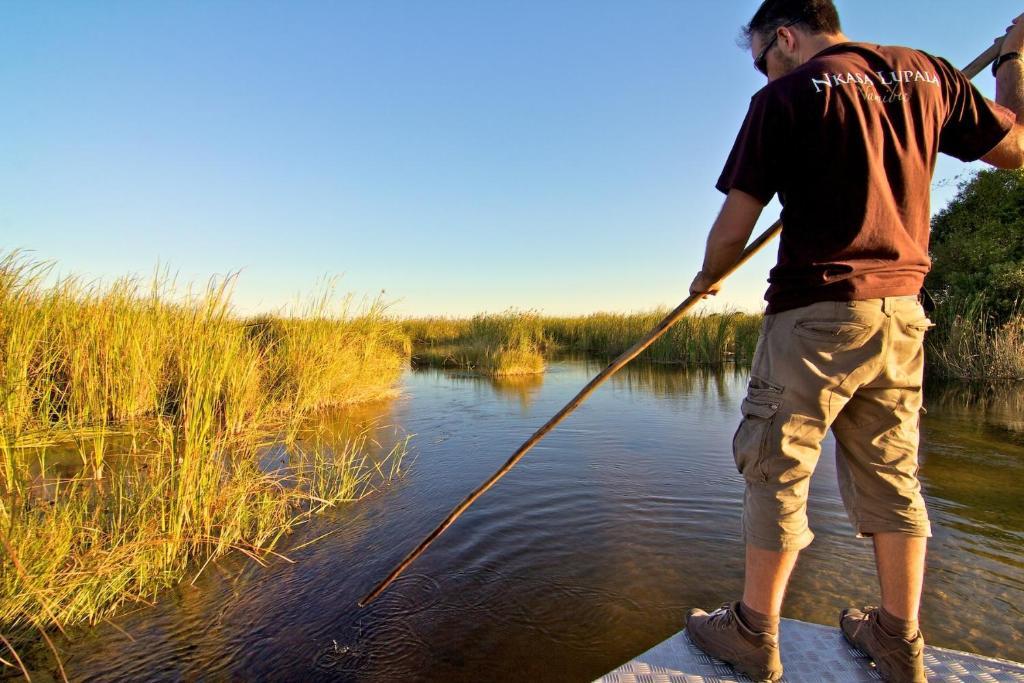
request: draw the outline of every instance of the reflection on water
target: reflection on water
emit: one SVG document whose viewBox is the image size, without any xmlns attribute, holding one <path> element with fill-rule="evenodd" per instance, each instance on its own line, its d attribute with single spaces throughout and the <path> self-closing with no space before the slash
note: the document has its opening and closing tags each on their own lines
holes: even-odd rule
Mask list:
<svg viewBox="0 0 1024 683">
<path fill-rule="evenodd" d="M 533 374 L 517 375 L 489 378 L 491 385 L 497 393 L 503 396 L 516 399 L 523 410 L 528 409 L 533 398 L 537 396 L 543 383 L 543 373 Z"/>
<path fill-rule="evenodd" d="M 730 402 L 734 398 L 731 388 L 737 377 L 744 382 L 749 369 L 742 366 L 728 365 L 724 368 L 698 367 L 683 371 L 677 364 L 635 363 L 625 367 L 608 381 L 625 390 L 648 393 L 660 398 L 687 396 L 697 393 Z M 590 360 L 583 360 L 586 372 L 596 374 L 607 365 Z"/>
<path fill-rule="evenodd" d="M 997 426 L 1007 431 L 1002 435 L 1020 444 L 1024 444 L 1024 385 L 1018 382 L 989 385 L 941 383 L 929 388 L 930 408 L 941 410 L 943 414 L 960 422 L 963 429 L 967 424 L 973 424 L 980 433 Z"/>
<path fill-rule="evenodd" d="M 67 644 L 69 673 L 82 680 L 181 679 L 396 681 L 589 681 L 679 631 L 687 606 L 713 607 L 738 595 L 742 581 L 739 522 L 742 485 L 729 449 L 746 380 L 744 370 L 690 371 L 671 366 L 633 364 L 609 381 L 479 501 L 388 591 L 364 610 L 354 604 L 457 504 L 605 365 L 601 362 L 569 358 L 552 363 L 546 375 L 512 383 L 431 369 L 407 373 L 405 397 L 345 418 L 347 425 L 387 412 L 382 424 L 400 425 L 399 435 L 412 432 L 415 461 L 407 477 L 359 505 L 313 522 L 280 547 L 289 558 L 262 569 L 238 556 L 208 569 L 196 580 L 164 595 L 155 607 L 131 611 Z M 1024 511 L 1019 501 L 1024 476 L 1023 389 L 930 388 L 922 428 L 922 478 L 934 525 L 924 603 L 924 627 L 930 643 L 1024 660 Z M 878 601 L 869 542 L 854 538 L 838 495 L 830 438 L 812 484 L 810 516 L 816 539 L 797 565 L 784 614 L 788 617 L 833 624 L 841 607 Z M 386 428 L 375 436 L 384 449 L 394 436 Z"/>
<path fill-rule="evenodd" d="M 471 371 L 461 370 L 440 369 L 428 367 L 421 367 L 410 370 L 411 372 L 432 375 L 440 374 L 453 385 L 464 387 L 469 391 L 476 392 L 489 389 L 496 395 L 516 400 L 523 411 L 527 410 L 534 399 L 538 394 L 544 382 L 544 373 L 500 376 L 489 376 Z"/>
</svg>

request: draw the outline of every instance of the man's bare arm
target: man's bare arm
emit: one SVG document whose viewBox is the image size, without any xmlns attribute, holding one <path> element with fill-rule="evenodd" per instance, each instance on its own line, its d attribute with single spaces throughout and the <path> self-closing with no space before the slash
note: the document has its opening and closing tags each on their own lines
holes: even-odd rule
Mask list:
<svg viewBox="0 0 1024 683">
<path fill-rule="evenodd" d="M 728 194 L 722 208 L 709 233 L 702 270 L 690 286 L 690 294 L 707 293 L 713 295 L 720 290 L 719 280 L 726 270 L 737 261 L 748 241 L 755 225 L 764 207 L 755 197 L 734 188 Z"/>
<path fill-rule="evenodd" d="M 994 148 L 982 157 L 982 161 L 1000 169 L 1015 169 L 1024 168 L 1024 61 L 1018 60 L 1003 65 L 998 72 L 996 101 L 1017 113 L 1017 121 L 1014 126 Z"/>
<path fill-rule="evenodd" d="M 1016 114 L 1017 122 L 1000 143 L 981 159 L 997 168 L 1010 169 L 1024 168 L 1024 61 L 1018 59 L 1009 61 L 1001 65 L 997 73 L 996 92 L 996 102 L 1008 108 Z M 1003 41 L 1002 53 L 1024 52 L 1024 14 L 1014 20 Z"/>
</svg>

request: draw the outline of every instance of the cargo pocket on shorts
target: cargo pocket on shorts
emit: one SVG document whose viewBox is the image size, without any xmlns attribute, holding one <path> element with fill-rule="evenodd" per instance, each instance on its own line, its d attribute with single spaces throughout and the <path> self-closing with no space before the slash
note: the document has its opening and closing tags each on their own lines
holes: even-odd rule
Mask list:
<svg viewBox="0 0 1024 683">
<path fill-rule="evenodd" d="M 747 480 L 753 482 L 765 482 L 767 478 L 767 461 L 773 449 L 770 440 L 772 430 L 781 402 L 776 392 L 769 390 L 759 390 L 745 397 L 740 407 L 743 419 L 733 438 L 733 453 L 738 472 Z"/>
</svg>

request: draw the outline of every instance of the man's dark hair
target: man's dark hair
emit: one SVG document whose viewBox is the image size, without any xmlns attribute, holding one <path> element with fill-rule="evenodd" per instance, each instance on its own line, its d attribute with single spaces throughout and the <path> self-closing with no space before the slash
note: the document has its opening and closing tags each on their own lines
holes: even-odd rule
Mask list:
<svg viewBox="0 0 1024 683">
<path fill-rule="evenodd" d="M 765 0 L 747 25 L 743 27 L 743 39 L 749 48 L 753 34 L 758 33 L 765 39 L 781 26 L 795 22 L 802 28 L 812 33 L 823 33 L 834 34 L 842 31 L 837 10 L 831 0 Z"/>
</svg>

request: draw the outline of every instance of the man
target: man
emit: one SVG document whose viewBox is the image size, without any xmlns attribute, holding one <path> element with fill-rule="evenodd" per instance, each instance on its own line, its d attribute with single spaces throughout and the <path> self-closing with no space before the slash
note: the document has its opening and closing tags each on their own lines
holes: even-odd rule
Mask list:
<svg viewBox="0 0 1024 683">
<path fill-rule="evenodd" d="M 986 100 L 949 62 L 906 48 L 851 42 L 843 33 L 831 0 L 765 0 L 745 29 L 755 66 L 768 77 L 768 84 L 756 93 L 717 186 L 728 197 L 709 235 L 703 269 L 690 287 L 691 293 L 716 294 L 720 276 L 739 257 L 763 208 L 777 192 L 784 206 L 778 260 L 769 277 L 768 306 L 733 447 L 737 466 L 745 481 L 743 531 L 746 547 L 744 597 L 710 614 L 691 609 L 686 630 L 694 644 L 756 680 L 776 681 L 783 675 L 778 646 L 778 625 L 784 591 L 799 551 L 812 541 L 806 514 L 808 486 L 826 431 L 835 433 L 840 487 L 851 522 L 859 537 L 872 537 L 881 589 L 881 609 L 843 610 L 839 623 L 846 638 L 875 661 L 879 671 L 890 681 L 923 681 L 923 640 L 917 621 L 930 526 L 916 473 L 924 333 L 931 324 L 917 299 L 928 267 L 929 189 L 938 151 L 966 161 L 980 159 L 1000 168 L 1024 167 L 1024 14 L 1007 29 L 997 67 L 997 104 Z"/>
</svg>

